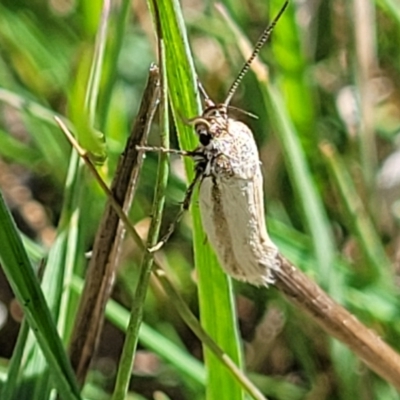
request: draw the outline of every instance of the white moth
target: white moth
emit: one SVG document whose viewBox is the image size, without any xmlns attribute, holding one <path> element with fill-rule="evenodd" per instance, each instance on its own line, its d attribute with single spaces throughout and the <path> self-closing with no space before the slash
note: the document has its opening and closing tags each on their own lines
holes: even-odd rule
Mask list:
<svg viewBox="0 0 400 400">
<path fill-rule="evenodd" d="M 156 251 L 167 241 L 184 210 L 189 208 L 191 197 L 195 186 L 199 182 L 199 203 L 203 227 L 221 265 L 227 274 L 238 280 L 245 281 L 257 286 L 266 286 L 274 282 L 274 271 L 279 270 L 278 249 L 267 234 L 263 201 L 263 181 L 258 150 L 251 130 L 243 123 L 228 117 L 229 103 L 243 77 L 263 45 L 268 39 L 274 27 L 288 5 L 287 0 L 271 24 L 261 35 L 251 56 L 232 85 L 223 104 L 214 104 L 204 92 L 206 108 L 201 116 L 191 119 L 201 144 L 195 151 L 186 152 L 172 151 L 185 155 L 194 157 L 196 164 L 196 173 L 195 178 L 187 190 L 182 209 L 176 220 L 171 226 L 166 236 L 154 247 L 149 251 Z M 154 148 L 142 147 L 143 150 L 154 150 Z"/>
<path fill-rule="evenodd" d="M 200 175 L 199 202 L 202 221 L 204 229 L 221 265 L 227 274 L 238 280 L 246 281 L 257 286 L 263 286 L 273 282 L 273 270 L 280 268 L 277 259 L 278 249 L 271 240 L 266 229 L 263 201 L 263 181 L 257 147 L 251 131 L 246 125 L 227 116 L 226 106 L 209 106 L 202 115 L 194 121 L 196 131 L 199 135 L 202 144 L 196 151 L 196 172 Z"/>
<path fill-rule="evenodd" d="M 276 23 L 288 5 L 286 1 L 279 13 L 268 28 L 263 32 L 251 56 L 232 85 L 223 104 L 215 105 L 206 95 L 206 108 L 202 115 L 192 120 L 201 144 L 194 152 L 196 163 L 196 177 L 194 182 L 200 180 L 199 203 L 203 227 L 223 269 L 232 277 L 259 286 L 266 286 L 274 281 L 273 271 L 279 269 L 278 249 L 267 234 L 264 208 L 263 181 L 258 151 L 252 132 L 245 124 L 229 117 L 228 112 L 229 103 L 245 73 L 263 45 L 268 39 Z"/>
</svg>

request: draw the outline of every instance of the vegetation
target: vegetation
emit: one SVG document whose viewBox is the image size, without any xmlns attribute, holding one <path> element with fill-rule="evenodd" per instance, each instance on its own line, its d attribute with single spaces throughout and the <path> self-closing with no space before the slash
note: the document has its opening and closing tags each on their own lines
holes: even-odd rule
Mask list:
<svg viewBox="0 0 400 400">
<path fill-rule="evenodd" d="M 170 240 L 157 254 L 173 290 L 154 274 L 144 281 L 142 270 L 152 262 L 128 236 L 125 241 L 100 341 L 81 392 L 68 359 L 68 347 L 88 264 L 87 253 L 91 248 L 107 198 L 54 121 L 54 116 L 61 116 L 83 147 L 91 153 L 104 180 L 110 184 L 139 107 L 151 63 L 159 63 L 159 50 L 164 48 L 164 82 L 168 82 L 169 113 L 159 110 L 148 139 L 149 146 L 164 143 L 169 126 L 171 148 L 193 149 L 198 143 L 193 130 L 183 121 L 201 113 L 194 70 L 213 101 L 223 101 L 244 60 L 241 50 L 244 38 L 254 42 L 282 5 L 282 0 L 259 1 L 223 0 L 224 13 L 211 2 L 158 1 L 160 25 L 164 35 L 164 47 L 157 44 L 154 2 L 113 1 L 107 13 L 107 1 L 1 1 L 0 6 L 0 257 L 4 273 L 0 277 L 0 399 L 46 399 L 53 396 L 55 387 L 62 399 L 217 399 L 244 399 L 243 376 L 248 376 L 268 399 L 399 399 L 395 388 L 370 371 L 347 347 L 333 339 L 274 288 L 262 289 L 232 281 L 223 274 L 202 231 L 196 196 Z M 398 291 L 400 156 L 397 148 L 400 119 L 398 108 L 400 66 L 397 55 L 400 36 L 400 13 L 394 0 L 369 2 L 340 0 L 320 2 L 292 1 L 260 55 L 261 63 L 245 77 L 231 104 L 258 116 L 257 120 L 237 113 L 253 130 L 263 165 L 268 230 L 281 252 L 334 298 L 399 352 Z M 150 243 L 156 236 L 146 239 L 151 216 L 160 211 L 165 197 L 161 235 L 177 213 L 193 173 L 193 162 L 173 155 L 168 159 L 155 153 L 147 153 L 129 216 L 143 240 Z M 206 331 L 246 374 L 236 376 L 204 344 L 209 339 L 196 337 L 181 316 L 190 316 L 180 298 L 200 320 Z M 134 352 L 121 359 L 125 331 L 140 321 L 144 313 L 136 348 L 136 336 L 132 340 Z M 165 190 L 153 192 L 161 187 L 168 165 L 170 174 Z M 127 371 L 133 358 L 135 363 L 128 383 L 122 376 Z M 129 316 L 133 304 L 138 312 Z"/>
</svg>

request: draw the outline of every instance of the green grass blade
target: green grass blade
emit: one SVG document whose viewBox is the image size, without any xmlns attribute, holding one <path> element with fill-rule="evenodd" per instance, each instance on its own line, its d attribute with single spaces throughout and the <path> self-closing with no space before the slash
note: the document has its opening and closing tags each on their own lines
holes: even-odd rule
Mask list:
<svg viewBox="0 0 400 400">
<path fill-rule="evenodd" d="M 50 366 L 53 379 L 60 392 L 65 399 L 80 399 L 79 391 L 77 387 L 73 373 L 63 348 L 61 340 L 59 336 L 42 292 L 14 223 L 0 193 L 0 243 L 2 243 L 0 250 L 0 259 L 2 263 L 4 271 L 14 292 L 25 311 L 26 317 Z"/>
<path fill-rule="evenodd" d="M 273 52 L 272 62 L 276 65 L 280 72 L 278 81 L 280 92 L 285 94 L 285 103 L 288 115 L 297 132 L 305 153 L 313 162 L 318 154 L 314 152 L 318 132 L 316 129 L 316 109 L 314 88 L 309 82 L 310 79 L 308 75 L 309 63 L 302 41 L 301 32 L 298 26 L 296 16 L 296 4 L 292 3 L 286 10 L 284 16 L 280 19 L 277 27 L 272 34 L 271 45 Z M 270 17 L 276 15 L 282 6 L 283 0 L 272 0 L 270 3 Z"/>
<path fill-rule="evenodd" d="M 71 116 L 77 128 L 76 132 L 78 141 L 83 148 L 88 151 L 93 159 L 97 163 L 103 163 L 107 157 L 104 134 L 95 129 L 95 124 L 96 108 L 99 95 L 100 79 L 103 66 L 108 25 L 111 5 L 110 0 L 104 0 L 102 11 L 96 38 L 90 70 L 84 96 L 79 95 L 79 102 L 69 102 Z M 78 85 L 74 86 L 80 95 L 81 94 Z"/>
<path fill-rule="evenodd" d="M 391 268 L 391 264 L 386 255 L 385 251 L 378 234 L 370 217 L 360 197 L 357 192 L 351 177 L 344 165 L 344 163 L 333 146 L 327 143 L 320 146 L 325 157 L 330 171 L 338 188 L 342 203 L 346 209 L 348 218 L 349 228 L 354 234 L 358 241 L 361 249 L 368 263 L 364 271 L 359 271 L 359 284 L 363 280 L 362 276 L 364 275 L 364 280 L 369 283 L 375 279 L 379 280 L 386 285 L 390 282 L 391 278 L 388 273 Z"/>
<path fill-rule="evenodd" d="M 396 20 L 399 25 L 400 23 L 400 10 L 398 6 L 398 3 L 394 0 L 377 0 L 377 4 L 381 6 L 381 7 L 389 12 L 392 17 Z"/>
<path fill-rule="evenodd" d="M 0 101 L 5 103 L 9 105 L 18 110 L 23 111 L 32 116 L 40 120 L 56 126 L 54 119 L 55 115 L 62 117 L 52 110 L 33 100 L 25 97 L 14 92 L 0 87 Z"/>
<path fill-rule="evenodd" d="M 287 168 L 289 172 L 301 206 L 306 224 L 312 237 L 314 250 L 317 258 L 317 266 L 319 273 L 319 279 L 324 287 L 328 288 L 333 294 L 338 289 L 335 285 L 332 264 L 334 253 L 334 244 L 326 212 L 312 176 L 296 131 L 293 126 L 287 113 L 282 97 L 276 88 L 269 84 L 263 92 L 264 100 L 271 116 L 271 123 L 278 133 L 281 141 L 285 157 Z"/>
<path fill-rule="evenodd" d="M 47 303 L 54 321 L 57 321 L 57 325 L 63 337 L 65 336 L 65 322 L 62 317 L 66 317 L 62 305 L 66 298 L 69 298 L 69 291 L 65 290 L 65 283 L 75 267 L 76 259 L 78 253 L 83 253 L 83 248 L 79 252 L 76 247 L 78 223 L 78 213 L 76 208 L 83 190 L 83 186 L 79 184 L 80 181 L 77 176 L 76 168 L 78 168 L 78 159 L 77 155 L 73 153 L 65 191 L 65 201 L 57 231 L 57 236 L 49 252 L 44 272 L 42 283 L 42 289 L 45 295 Z M 48 378 L 48 364 L 45 359 L 35 340 L 34 341 L 31 334 L 26 344 L 25 353 L 25 357 L 27 361 L 23 371 L 21 383 L 22 388 L 31 382 L 35 382 L 30 391 L 27 395 L 29 399 L 40 399 L 44 397 L 46 392 L 50 393 L 51 388 Z"/>
<path fill-rule="evenodd" d="M 29 331 L 29 325 L 26 320 L 22 322 L 13 354 L 8 366 L 7 379 L 2 388 L 0 392 L 0 398 L 4 400 L 12 400 L 14 395 L 18 389 L 18 382 L 19 370 L 21 366 L 22 362 L 23 355 L 25 343 L 27 339 Z"/>
<path fill-rule="evenodd" d="M 5 158 L 9 160 L 31 168 L 41 160 L 41 156 L 37 150 L 33 149 L 28 145 L 24 144 L 18 140 L 11 136 L 6 132 L 0 129 L 0 155 Z"/>
<path fill-rule="evenodd" d="M 327 216 L 321 197 L 317 190 L 300 138 L 305 140 L 307 125 L 309 129 L 315 126 L 310 103 L 310 94 L 301 79 L 297 79 L 297 86 L 292 84 L 293 73 L 284 69 L 283 78 L 283 86 L 288 85 L 286 92 L 288 100 L 291 96 L 298 100 L 301 110 L 296 111 L 295 115 L 299 113 L 303 114 L 309 118 L 295 117 L 295 121 L 302 131 L 300 136 L 291 119 L 290 112 L 297 108 L 297 103 L 293 106 L 293 100 L 286 101 L 290 104 L 286 105 L 281 93 L 272 85 L 265 82 L 260 82 L 263 86 L 263 94 L 268 114 L 272 117 L 271 122 L 277 133 L 281 142 L 287 168 L 304 216 L 304 222 L 308 229 L 313 240 L 315 253 L 318 261 L 317 266 L 319 273 L 319 279 L 323 286 L 329 290 L 335 290 L 332 271 L 332 264 L 335 246 Z M 273 34 L 277 36 L 278 44 L 274 46 L 286 54 L 293 54 L 287 50 L 294 42 L 299 42 L 298 37 L 293 38 L 293 31 L 295 16 L 295 5 L 292 4 L 287 14 L 283 16 L 279 26 Z M 300 52 L 296 60 L 304 59 Z M 302 76 L 305 72 L 301 69 L 297 74 Z M 312 137 L 313 133 L 309 132 L 308 137 Z M 280 57 L 278 50 L 278 60 L 284 56 Z M 274 8 L 278 8 L 277 1 Z M 286 64 L 293 65 L 286 60 Z M 288 78 L 284 79 L 287 72 Z M 301 64 L 297 68 L 303 68 Z"/>
<path fill-rule="evenodd" d="M 43 288 L 54 319 L 58 321 L 58 325 L 64 337 L 69 334 L 71 322 L 66 320 L 70 314 L 70 294 L 68 290 L 64 291 L 65 281 L 69 280 L 73 270 L 76 268 L 79 254 L 83 254 L 82 244 L 79 240 L 78 231 L 84 236 L 84 217 L 80 218 L 80 211 L 85 208 L 85 201 L 89 202 L 90 196 L 84 196 L 85 187 L 80 184 L 81 171 L 78 156 L 72 152 L 65 188 L 64 198 L 65 198 L 57 231 L 57 237 L 50 251 L 43 279 Z M 34 376 L 35 383 L 30 395 L 32 399 L 42 399 L 50 390 L 49 382 L 47 378 L 47 365 L 41 353 L 37 348 L 35 341 L 29 340 L 25 350 L 28 361 L 24 369 L 24 382 L 30 382 Z M 88 105 L 93 103 L 90 98 L 97 95 L 96 86 L 99 82 L 95 80 L 90 89 L 90 94 L 86 97 Z M 33 107 L 34 110 L 43 111 L 40 107 Z M 47 117 L 46 109 L 43 115 Z M 77 100 L 74 104 L 80 104 Z M 97 62 L 95 58 L 93 65 Z M 80 220 L 82 225 L 78 226 Z M 40 370 L 41 375 L 37 375 Z"/>
<path fill-rule="evenodd" d="M 209 246 L 204 244 L 205 236 L 202 229 L 199 212 L 195 195 L 191 207 L 193 223 L 195 263 L 198 276 L 199 295 L 201 322 L 207 332 L 237 364 L 241 365 L 241 347 L 235 319 L 235 310 L 230 280 L 221 270 L 215 256 Z M 166 56 L 166 65 L 168 77 L 170 98 L 179 137 L 180 144 L 183 149 L 193 149 L 197 143 L 192 128 L 187 126 L 181 118 L 191 118 L 201 113 L 197 90 L 196 74 L 185 30 L 184 22 L 178 1 L 174 0 L 156 2 L 159 8 L 162 31 L 165 42 Z M 243 398 L 243 392 L 240 386 L 222 364 L 206 348 L 205 353 L 205 363 L 208 371 L 208 381 L 206 395 L 208 400 L 220 398 L 222 393 L 225 398 L 234 400 Z M 189 160 L 185 160 L 186 172 L 190 180 L 193 178 L 193 163 Z"/>
<path fill-rule="evenodd" d="M 103 80 L 105 82 L 102 88 L 102 94 L 99 99 L 98 110 L 98 121 L 100 129 L 105 129 L 111 99 L 112 91 L 114 90 L 115 86 L 114 86 L 118 69 L 117 63 L 118 61 L 126 29 L 127 22 L 130 14 L 131 4 L 131 0 L 122 0 L 119 7 L 117 17 L 110 21 L 110 34 L 108 40 L 108 51 L 109 55 L 105 60 L 103 67 Z"/>
</svg>

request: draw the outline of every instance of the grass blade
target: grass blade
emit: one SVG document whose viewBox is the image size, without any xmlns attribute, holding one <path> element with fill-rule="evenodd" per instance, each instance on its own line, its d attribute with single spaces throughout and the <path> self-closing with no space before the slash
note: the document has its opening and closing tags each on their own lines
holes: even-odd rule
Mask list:
<svg viewBox="0 0 400 400">
<path fill-rule="evenodd" d="M 58 389 L 64 398 L 74 400 L 80 399 L 79 391 L 70 365 L 45 300 L 44 296 L 24 248 L 18 232 L 0 192 L 0 242 L 2 246 L 0 250 L 0 258 L 6 275 L 20 303 L 24 309 L 26 317 L 48 362 L 51 367 L 51 372 L 55 383 Z"/>
<path fill-rule="evenodd" d="M 204 244 L 204 234 L 202 229 L 198 207 L 195 206 L 197 196 L 194 196 L 191 209 L 193 222 L 195 263 L 198 277 L 201 324 L 207 332 L 237 364 L 241 366 L 241 347 L 235 319 L 235 310 L 230 280 L 222 271 L 210 247 Z M 166 65 L 168 77 L 170 98 L 180 141 L 181 149 L 193 149 L 197 143 L 192 128 L 185 124 L 181 117 L 190 118 L 201 113 L 199 101 L 197 94 L 197 81 L 192 58 L 187 39 L 181 10 L 178 1 L 174 0 L 156 2 L 159 10 L 163 37 L 165 41 L 166 57 Z M 218 399 L 222 392 L 225 397 L 234 400 L 243 398 L 243 393 L 240 386 L 222 364 L 206 348 L 205 353 L 205 361 L 208 372 L 207 399 Z M 193 179 L 193 166 L 191 160 L 185 160 L 186 172 L 189 180 Z"/>
</svg>

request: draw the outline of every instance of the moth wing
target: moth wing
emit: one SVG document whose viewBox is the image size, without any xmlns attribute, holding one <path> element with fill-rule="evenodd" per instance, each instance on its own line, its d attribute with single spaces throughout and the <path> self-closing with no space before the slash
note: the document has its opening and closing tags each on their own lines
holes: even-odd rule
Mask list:
<svg viewBox="0 0 400 400">
<path fill-rule="evenodd" d="M 212 177 L 205 177 L 201 183 L 199 193 L 199 205 L 201 214 L 202 224 L 208 239 L 216 254 L 221 266 L 227 274 L 237 279 L 244 279 L 241 275 L 241 268 L 234 256 L 227 222 L 224 216 L 218 188 L 214 183 Z"/>
<path fill-rule="evenodd" d="M 252 179 L 244 180 L 230 181 L 221 185 L 222 191 L 222 199 L 223 207 L 226 218 L 235 258 L 242 267 L 243 276 L 245 280 L 257 285 L 264 285 L 272 282 L 272 270 L 278 268 L 276 257 L 278 253 L 277 248 L 270 238 L 267 231 L 265 217 L 262 174 L 259 165 Z"/>
<path fill-rule="evenodd" d="M 200 203 L 203 225 L 205 230 L 222 266 L 228 274 L 237 279 L 247 281 L 256 285 L 267 285 L 273 281 L 270 269 L 278 268 L 276 259 L 277 249 L 269 237 L 265 225 L 261 169 L 258 166 L 252 179 L 219 179 L 205 178 L 200 187 Z"/>
</svg>

